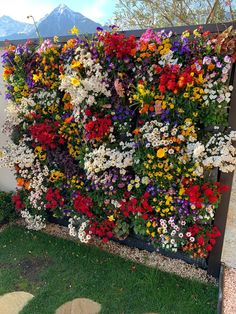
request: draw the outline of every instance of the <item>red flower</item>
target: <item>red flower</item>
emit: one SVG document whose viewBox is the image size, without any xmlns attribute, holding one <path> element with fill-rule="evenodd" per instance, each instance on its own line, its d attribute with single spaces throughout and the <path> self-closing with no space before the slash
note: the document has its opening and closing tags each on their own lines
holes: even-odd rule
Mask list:
<svg viewBox="0 0 236 314">
<path fill-rule="evenodd" d="M 112 126 L 112 121 L 109 114 L 106 116 L 102 118 L 99 118 L 94 121 L 92 121 L 88 122 L 85 126 L 85 130 L 87 131 L 87 137 L 90 141 L 92 139 L 101 140 L 104 136 L 109 134 Z"/>
<path fill-rule="evenodd" d="M 216 241 L 215 239 L 210 239 L 209 241 L 212 246 L 215 245 Z"/>
<path fill-rule="evenodd" d="M 107 235 L 109 238 L 113 237 L 113 234 L 110 230 L 109 232 L 108 230 Z"/>
<path fill-rule="evenodd" d="M 211 251 L 213 247 L 209 244 L 207 246 L 206 244 L 206 249 L 209 253 Z"/>
<path fill-rule="evenodd" d="M 148 214 L 143 214 L 142 217 L 145 221 L 146 220 L 148 219 Z"/>
<path fill-rule="evenodd" d="M 35 123 L 33 126 L 29 127 L 29 131 L 34 139 L 38 141 L 42 146 L 52 148 L 50 149 L 55 149 L 58 145 L 58 143 L 63 144 L 64 144 L 65 140 L 58 133 L 59 126 L 59 122 L 46 119 L 45 119 L 43 123 Z"/>
<path fill-rule="evenodd" d="M 218 191 L 219 193 L 226 192 L 229 190 L 229 186 L 225 185 L 221 185 L 223 186 L 219 187 Z"/>
<path fill-rule="evenodd" d="M 113 230 L 115 226 L 115 223 L 112 221 L 107 220 L 103 220 L 101 221 L 90 221 L 89 229 L 88 233 L 89 232 L 97 236 L 101 237 L 103 242 L 106 243 L 108 242 L 109 238 L 111 238 L 113 235 L 112 229 Z"/>
<path fill-rule="evenodd" d="M 150 203 L 149 205 L 148 199 L 150 195 L 148 192 L 146 192 L 139 198 L 141 199 L 138 199 L 134 197 L 130 198 L 126 198 L 125 200 L 120 201 L 120 206 L 121 204 L 120 210 L 124 217 L 129 217 L 130 215 L 134 215 L 138 213 L 142 214 L 143 219 L 146 220 L 149 218 L 148 212 L 153 212 L 153 207 Z"/>
<path fill-rule="evenodd" d="M 47 191 L 46 196 L 46 198 L 45 196 L 47 202 L 46 204 L 46 208 L 50 209 L 54 209 L 58 207 L 63 207 L 64 203 L 64 199 L 61 193 L 60 189 L 56 188 L 57 189 L 49 188 Z"/>
<path fill-rule="evenodd" d="M 202 246 L 205 244 L 204 238 L 202 237 L 201 237 L 197 239 L 198 244 Z"/>
<path fill-rule="evenodd" d="M 127 39 L 124 34 L 112 33 L 106 32 L 104 36 L 104 34 L 100 37 L 100 41 L 103 41 L 104 45 L 105 54 L 108 56 L 115 57 L 118 59 L 122 59 L 127 56 L 132 56 L 135 54 L 136 50 L 136 40 L 135 36 L 131 35 Z"/>
<path fill-rule="evenodd" d="M 91 210 L 91 208 L 93 205 L 93 203 L 92 198 L 88 197 L 86 197 L 80 194 L 80 192 L 77 192 L 76 196 L 73 203 L 74 203 L 74 208 L 79 212 L 85 215 L 90 218 L 94 216 L 94 215 Z"/>
<path fill-rule="evenodd" d="M 12 200 L 15 205 L 15 208 L 18 210 L 24 209 L 25 207 L 25 205 L 21 200 L 20 194 L 17 192 L 16 194 L 12 195 Z"/>
</svg>

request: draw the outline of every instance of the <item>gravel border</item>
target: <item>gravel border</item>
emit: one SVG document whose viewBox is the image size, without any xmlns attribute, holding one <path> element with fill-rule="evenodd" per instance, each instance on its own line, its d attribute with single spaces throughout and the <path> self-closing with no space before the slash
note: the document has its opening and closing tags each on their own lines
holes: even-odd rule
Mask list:
<svg viewBox="0 0 236 314">
<path fill-rule="evenodd" d="M 109 241 L 108 243 L 104 243 L 98 238 L 93 238 L 91 242 L 86 245 L 94 245 L 102 250 L 132 261 L 151 267 L 156 268 L 162 271 L 175 274 L 181 277 L 196 280 L 205 283 L 209 283 L 218 286 L 218 281 L 213 277 L 207 274 L 207 271 L 197 267 L 189 264 L 181 260 L 169 258 L 156 252 L 151 253 L 147 251 L 129 247 L 118 243 L 113 241 Z M 69 234 L 67 227 L 61 226 L 56 224 L 48 223 L 45 229 L 42 229 L 41 232 L 62 238 L 71 240 L 77 243 L 80 243 L 79 239 L 72 238 Z M 14 224 L 25 226 L 24 220 L 19 220 Z M 3 229 L 7 229 L 6 225 Z M 0 227 L 0 233 L 2 230 Z"/>
<path fill-rule="evenodd" d="M 236 312 L 236 288 L 235 290 L 236 284 L 236 269 L 225 266 L 224 265 L 224 269 L 223 288 L 223 299 L 222 314 L 235 314 Z"/>
</svg>

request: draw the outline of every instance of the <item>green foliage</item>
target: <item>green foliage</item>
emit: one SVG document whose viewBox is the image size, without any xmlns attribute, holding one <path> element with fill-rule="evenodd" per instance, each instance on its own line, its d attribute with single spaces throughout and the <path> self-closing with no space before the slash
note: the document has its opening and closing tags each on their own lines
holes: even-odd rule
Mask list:
<svg viewBox="0 0 236 314">
<path fill-rule="evenodd" d="M 14 205 L 11 198 L 12 196 L 12 192 L 6 192 L 0 191 L 0 224 L 14 220 L 16 216 L 15 209 Z"/>
</svg>

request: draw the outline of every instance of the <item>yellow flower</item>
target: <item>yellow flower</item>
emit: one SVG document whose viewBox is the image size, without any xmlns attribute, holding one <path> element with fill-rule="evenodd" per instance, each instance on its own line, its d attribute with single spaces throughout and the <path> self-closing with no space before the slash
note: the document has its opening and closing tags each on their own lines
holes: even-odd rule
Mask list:
<svg viewBox="0 0 236 314">
<path fill-rule="evenodd" d="M 194 36 L 196 37 L 200 37 L 201 35 L 198 30 L 199 29 L 195 29 L 193 32 Z"/>
<path fill-rule="evenodd" d="M 114 221 L 115 219 L 113 215 L 109 215 L 111 216 L 107 216 L 108 220 L 110 221 Z"/>
<path fill-rule="evenodd" d="M 80 84 L 80 80 L 77 78 L 71 78 L 71 84 L 75 86 L 79 86 Z"/>
<path fill-rule="evenodd" d="M 46 159 L 46 153 L 42 154 L 43 153 L 39 154 L 39 159 L 43 161 Z"/>
<path fill-rule="evenodd" d="M 183 32 L 181 37 L 184 38 L 186 38 L 190 36 L 190 35 L 189 31 L 185 31 Z"/>
<path fill-rule="evenodd" d="M 58 36 L 54 36 L 53 38 L 53 42 L 56 43 L 59 41 L 59 37 Z"/>
<path fill-rule="evenodd" d="M 163 158 L 165 155 L 165 150 L 163 148 L 159 148 L 157 151 L 156 156 L 159 158 Z"/>
<path fill-rule="evenodd" d="M 79 32 L 78 28 L 76 26 L 72 26 L 74 27 L 70 30 L 68 31 L 72 34 L 76 34 L 74 35 L 78 36 Z"/>
<path fill-rule="evenodd" d="M 40 79 L 42 76 L 41 72 L 39 75 L 35 74 L 33 74 L 33 81 L 37 83 Z"/>
<path fill-rule="evenodd" d="M 130 191 L 132 190 L 132 185 L 130 184 L 128 184 L 127 190 Z"/>
<path fill-rule="evenodd" d="M 151 226 L 151 222 L 149 220 L 146 224 L 147 227 L 149 228 Z"/>
<path fill-rule="evenodd" d="M 75 61 L 74 63 L 73 61 L 71 67 L 72 69 L 77 68 L 81 66 L 81 62 L 79 61 Z"/>
<path fill-rule="evenodd" d="M 166 203 L 165 201 L 166 205 L 170 205 L 170 204 L 173 200 L 171 196 L 167 196 L 165 197 L 166 199 Z"/>
<path fill-rule="evenodd" d="M 42 152 L 42 147 L 40 146 L 36 146 L 34 150 L 35 153 L 38 154 Z"/>
</svg>

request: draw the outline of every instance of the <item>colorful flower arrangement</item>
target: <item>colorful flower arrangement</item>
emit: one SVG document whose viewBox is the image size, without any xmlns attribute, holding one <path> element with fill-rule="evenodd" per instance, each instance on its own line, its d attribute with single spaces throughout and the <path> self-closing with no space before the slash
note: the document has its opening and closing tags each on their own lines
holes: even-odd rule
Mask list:
<svg viewBox="0 0 236 314">
<path fill-rule="evenodd" d="M 224 172 L 234 171 L 236 163 L 236 150 L 232 143 L 236 140 L 236 132 L 227 128 L 227 114 L 232 88 L 229 84 L 231 66 L 235 61 L 235 35 L 232 29 L 226 30 L 223 34 L 213 35 L 198 28 L 192 32 L 186 30 L 180 37 L 170 32 L 148 30 L 138 39 L 133 36 L 126 37 L 114 28 L 109 32 L 99 29 L 93 38 L 75 37 L 62 44 L 45 40 L 39 48 L 28 42 L 22 45 L 10 46 L 2 56 L 8 103 L 4 132 L 11 136 L 12 142 L 2 150 L 1 165 L 14 168 L 19 189 L 13 197 L 16 207 L 30 228 L 39 230 L 45 226 L 48 216 L 69 217 L 69 233 L 86 243 L 94 236 L 100 236 L 105 243 L 112 238 L 122 239 L 134 233 L 157 247 L 173 251 L 183 251 L 194 257 L 207 258 L 221 232 L 214 225 L 214 216 L 222 195 L 227 190 L 227 186 L 221 186 L 214 176 L 214 169 Z"/>
</svg>

